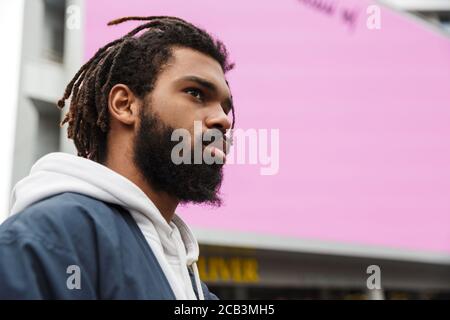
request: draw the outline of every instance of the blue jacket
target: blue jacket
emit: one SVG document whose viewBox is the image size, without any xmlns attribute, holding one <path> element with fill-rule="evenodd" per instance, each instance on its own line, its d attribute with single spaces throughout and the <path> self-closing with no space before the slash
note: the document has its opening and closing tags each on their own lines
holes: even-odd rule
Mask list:
<svg viewBox="0 0 450 320">
<path fill-rule="evenodd" d="M 122 208 L 81 194 L 66 192 L 40 201 L 6 220 L 0 227 L 0 299 L 176 299 L 166 278 L 152 251 L 134 220 L 128 212 Z M 202 284 L 205 299 L 218 299 L 211 293 L 203 282 Z"/>
</svg>

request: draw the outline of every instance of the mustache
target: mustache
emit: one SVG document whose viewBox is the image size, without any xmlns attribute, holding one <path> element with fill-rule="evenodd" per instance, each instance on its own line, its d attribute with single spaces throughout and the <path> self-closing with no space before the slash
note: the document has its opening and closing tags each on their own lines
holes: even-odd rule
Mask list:
<svg viewBox="0 0 450 320">
<path fill-rule="evenodd" d="M 221 135 L 220 139 L 217 139 L 216 135 L 212 136 L 212 139 L 209 141 L 202 139 L 201 141 L 202 146 L 203 144 L 203 148 L 210 146 L 217 148 L 225 152 L 227 154 L 232 143 L 232 138 L 226 135 L 226 130 L 220 130 L 221 134 Z M 203 137 L 205 134 L 208 130 L 207 130 L 203 133 Z M 209 129 L 212 130 L 219 130 L 217 129 Z"/>
</svg>

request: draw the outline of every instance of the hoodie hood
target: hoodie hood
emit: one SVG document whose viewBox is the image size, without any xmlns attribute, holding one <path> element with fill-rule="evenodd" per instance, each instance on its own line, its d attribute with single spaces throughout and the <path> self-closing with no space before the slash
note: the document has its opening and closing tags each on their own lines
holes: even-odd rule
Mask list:
<svg viewBox="0 0 450 320">
<path fill-rule="evenodd" d="M 158 209 L 139 187 L 126 178 L 105 166 L 91 160 L 65 153 L 51 153 L 38 160 L 32 168 L 30 174 L 16 184 L 12 192 L 10 202 L 10 216 L 18 213 L 39 200 L 64 192 L 73 192 L 83 194 L 105 202 L 119 205 L 128 210 L 138 225 L 158 260 L 178 300 L 190 298 L 180 286 L 179 281 L 173 273 L 166 257 L 171 255 L 175 256 L 193 268 L 199 298 L 203 298 L 198 272 L 195 262 L 198 260 L 199 246 L 192 232 L 179 216 L 175 215 L 170 224 L 165 220 Z M 174 235 L 178 236 L 179 242 L 174 241 Z M 185 248 L 180 248 L 183 242 Z"/>
</svg>

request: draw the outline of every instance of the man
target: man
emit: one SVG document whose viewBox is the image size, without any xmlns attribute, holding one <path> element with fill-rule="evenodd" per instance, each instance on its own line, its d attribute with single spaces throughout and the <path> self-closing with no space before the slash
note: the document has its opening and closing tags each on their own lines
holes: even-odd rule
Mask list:
<svg viewBox="0 0 450 320">
<path fill-rule="evenodd" d="M 112 25 L 129 20 L 147 21 L 123 37 L 102 47 L 79 71 L 68 85 L 58 106 L 63 109 L 65 100 L 71 97 L 70 107 L 62 123 L 68 123 L 68 137 L 74 140 L 79 156 L 60 153 L 48 154 L 34 165 L 29 176 L 16 184 L 12 196 L 11 217 L 0 226 L 0 298 L 7 299 L 217 299 L 199 279 L 196 263 L 199 253 L 198 243 L 189 228 L 175 212 L 180 203 L 205 203 L 220 205 L 219 189 L 222 179 L 222 169 L 227 145 L 224 133 L 233 126 L 229 113 L 234 114 L 231 93 L 224 74 L 232 68 L 224 45 L 204 31 L 179 18 L 162 17 L 126 17 L 108 23 Z M 176 155 L 187 157 L 184 153 L 198 148 L 218 160 L 211 164 L 187 162 L 175 164 L 173 151 L 179 142 L 172 139 L 174 129 L 183 129 L 194 138 Z M 195 131 L 195 122 L 201 123 L 201 135 L 213 129 L 220 133 L 220 141 L 207 145 Z"/>
</svg>

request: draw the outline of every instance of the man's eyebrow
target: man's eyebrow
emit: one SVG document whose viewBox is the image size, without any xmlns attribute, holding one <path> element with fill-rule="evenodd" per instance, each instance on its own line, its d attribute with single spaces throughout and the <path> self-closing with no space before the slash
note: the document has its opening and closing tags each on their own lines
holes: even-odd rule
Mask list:
<svg viewBox="0 0 450 320">
<path fill-rule="evenodd" d="M 217 94 L 219 91 L 216 85 L 213 83 L 207 80 L 197 76 L 185 76 L 180 79 L 180 81 L 189 81 L 194 82 L 203 87 Z M 233 107 L 233 102 L 231 96 L 228 96 L 225 100 L 225 107 L 228 109 L 227 112 L 231 110 Z"/>
</svg>

